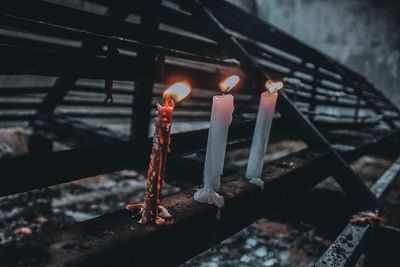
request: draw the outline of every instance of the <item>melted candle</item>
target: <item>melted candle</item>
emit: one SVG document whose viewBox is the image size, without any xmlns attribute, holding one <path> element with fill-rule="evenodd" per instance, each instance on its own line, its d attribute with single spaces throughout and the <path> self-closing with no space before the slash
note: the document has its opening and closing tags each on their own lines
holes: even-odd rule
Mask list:
<svg viewBox="0 0 400 267">
<path fill-rule="evenodd" d="M 208 135 L 208 139 L 203 177 L 204 184 L 203 188 L 197 191 L 194 196 L 194 199 L 199 202 L 204 203 L 213 204 L 220 208 L 224 205 L 224 198 L 217 193 L 220 189 L 220 178 L 223 172 L 224 163 L 229 126 L 232 120 L 232 115 L 234 108 L 234 97 L 230 94 L 224 94 L 213 97 L 209 131 Z M 223 92 L 226 92 L 233 88 L 239 81 L 239 77 L 235 75 L 230 77 L 220 84 L 220 87 Z"/>
<path fill-rule="evenodd" d="M 283 86 L 282 82 L 275 82 L 269 81 L 265 84 L 268 90 L 261 94 L 259 107 L 257 115 L 256 123 L 252 141 L 248 163 L 246 171 L 246 178 L 248 178 L 250 182 L 259 186 L 263 189 L 264 183 L 261 178 L 264 161 L 264 159 L 267 149 L 276 103 L 278 95 L 278 90 Z"/>
</svg>

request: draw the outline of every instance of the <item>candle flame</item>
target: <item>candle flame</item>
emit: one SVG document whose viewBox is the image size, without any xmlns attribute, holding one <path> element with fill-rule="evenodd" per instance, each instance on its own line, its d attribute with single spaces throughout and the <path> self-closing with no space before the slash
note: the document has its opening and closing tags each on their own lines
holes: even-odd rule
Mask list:
<svg viewBox="0 0 400 267">
<path fill-rule="evenodd" d="M 283 82 L 281 81 L 276 81 L 268 80 L 265 84 L 265 86 L 270 93 L 273 93 L 279 90 L 283 87 Z"/>
<path fill-rule="evenodd" d="M 178 102 L 185 98 L 191 91 L 191 86 L 188 82 L 184 81 L 180 82 L 175 83 L 169 87 L 165 92 L 164 90 L 163 97 L 166 98 L 168 97 L 171 98 L 176 102 Z"/>
<path fill-rule="evenodd" d="M 219 83 L 219 87 L 220 89 L 223 93 L 227 93 L 233 89 L 233 87 L 237 85 L 240 79 L 241 78 L 237 75 L 232 75 L 227 78 Z"/>
</svg>

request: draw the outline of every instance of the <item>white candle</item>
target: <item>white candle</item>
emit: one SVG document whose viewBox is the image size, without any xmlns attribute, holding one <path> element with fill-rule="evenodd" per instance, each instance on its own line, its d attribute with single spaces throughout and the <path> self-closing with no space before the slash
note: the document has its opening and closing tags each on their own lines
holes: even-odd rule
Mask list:
<svg viewBox="0 0 400 267">
<path fill-rule="evenodd" d="M 249 179 L 250 182 L 255 184 L 263 188 L 264 184 L 263 180 L 261 178 L 262 171 L 264 162 L 264 158 L 266 153 L 275 109 L 278 94 L 277 90 L 278 90 L 284 85 L 280 82 L 273 82 L 269 81 L 266 84 L 268 91 L 261 94 L 259 107 L 257 116 L 256 123 L 251 146 L 249 158 L 245 176 Z"/>
<path fill-rule="evenodd" d="M 220 178 L 223 172 L 224 163 L 229 126 L 232 120 L 232 115 L 234 108 L 234 98 L 231 94 L 227 94 L 213 97 L 210 125 L 206 152 L 204 172 L 203 174 L 204 184 L 203 188 L 197 191 L 194 196 L 194 199 L 199 202 L 204 203 L 213 204 L 220 208 L 224 205 L 224 198 L 217 193 L 220 189 Z M 239 80 L 239 76 L 234 75 L 224 81 L 229 83 L 229 88 L 225 87 L 223 82 L 220 86 L 222 91 L 226 92 L 233 88 Z"/>
</svg>

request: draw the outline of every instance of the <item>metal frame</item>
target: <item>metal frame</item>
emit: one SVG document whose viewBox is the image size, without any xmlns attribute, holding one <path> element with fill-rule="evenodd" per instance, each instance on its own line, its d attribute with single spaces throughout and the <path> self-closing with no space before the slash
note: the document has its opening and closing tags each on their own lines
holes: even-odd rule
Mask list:
<svg viewBox="0 0 400 267">
<path fill-rule="evenodd" d="M 39 111 L 33 114 L 0 114 L 0 120 L 31 119 L 36 134 L 31 147 L 39 148 L 30 155 L 0 160 L 0 172 L 8 174 L 1 186 L 0 195 L 7 195 L 114 171 L 129 167 L 139 169 L 146 165 L 151 140 L 147 138 L 152 101 L 163 94 L 154 84 L 167 82 L 166 77 L 181 75 L 190 77 L 193 85 L 203 91 L 190 102 L 180 105 L 186 113 L 176 114 L 177 119 L 207 119 L 211 100 L 202 94 L 210 94 L 220 78 L 231 72 L 239 72 L 242 81 L 235 97 L 238 101 L 237 110 L 246 115 L 256 112 L 258 95 L 266 79 L 275 78 L 297 78 L 298 83 L 286 79 L 286 88 L 281 94 L 277 108 L 282 118 L 274 122 L 273 139 L 279 134 L 286 139 L 293 128 L 308 145 L 308 151 L 291 155 L 266 167 L 266 190 L 262 191 L 247 184 L 238 173 L 223 178 L 223 191 L 227 196 L 226 220 L 235 215 L 236 210 L 243 210 L 245 217 L 224 230 L 214 218 L 215 208 L 200 206 L 187 197 L 194 189 L 170 197 L 164 200 L 172 205 L 187 202 L 187 208 L 171 208 L 178 218 L 167 230 L 151 227 L 142 234 L 127 231 L 125 226 L 139 227 L 124 213 L 120 212 L 102 217 L 95 221 L 85 222 L 44 238 L 51 242 L 61 242 L 66 233 L 75 242 L 86 242 L 78 237 L 84 229 L 113 230 L 119 238 L 98 237 L 96 230 L 86 232 L 89 241 L 101 241 L 99 245 L 85 251 L 92 256 L 82 257 L 81 249 L 66 256 L 63 246 L 53 252 L 45 242 L 33 241 L 38 250 L 45 249 L 53 257 L 65 256 L 64 261 L 76 265 L 91 262 L 106 263 L 108 254 L 114 263 L 117 258 L 141 261 L 132 255 L 144 254 L 156 239 L 171 242 L 168 237 L 178 233 L 184 235 L 193 227 L 199 227 L 199 246 L 189 247 L 181 238 L 171 241 L 189 250 L 181 257 L 169 260 L 171 264 L 183 261 L 247 225 L 263 214 L 259 200 L 267 198 L 276 202 L 299 193 L 332 174 L 360 209 L 378 209 L 377 199 L 351 169 L 348 163 L 374 148 L 381 148 L 383 144 L 399 135 L 400 110 L 362 76 L 258 19 L 224 1 L 200 0 L 172 0 L 177 7 L 166 6 L 159 0 L 154 0 L 144 5 L 127 0 L 110 5 L 106 0 L 87 0 L 108 7 L 104 16 L 39 0 L 28 2 L 9 0 L 1 4 L 0 25 L 17 30 L 82 42 L 81 46 L 75 48 L 56 43 L 10 36 L 0 36 L 1 74 L 60 76 L 52 87 L 0 88 L 0 95 L 9 97 L 32 93 L 47 93 L 43 102 L 0 102 L 0 109 L 34 109 Z M 110 79 L 135 82 L 135 89 L 115 85 L 114 92 L 122 96 L 134 95 L 133 102 L 113 103 L 114 107 L 133 109 L 126 112 L 64 112 L 63 117 L 52 113 L 58 105 L 97 107 L 108 107 L 104 104 L 90 99 L 69 99 L 65 97 L 69 91 L 95 93 L 102 89 L 99 85 L 91 86 L 79 84 L 77 78 Z M 206 145 L 207 129 L 172 135 L 171 163 L 178 167 L 186 164 L 182 157 L 191 153 L 202 153 Z M 91 126 L 70 117 L 131 118 L 131 139 L 127 140 L 104 128 Z M 255 122 L 238 115 L 230 129 L 228 149 L 248 145 Z M 122 53 L 114 59 L 114 67 L 110 69 L 110 60 L 101 48 L 111 45 L 120 50 L 134 51 L 137 56 Z M 354 114 L 331 114 L 318 111 L 320 105 L 354 109 Z M 199 38 L 174 33 L 160 28 L 162 23 L 203 36 Z M 51 152 L 51 140 L 58 140 L 75 147 L 69 151 Z M 369 137 L 355 138 L 351 134 L 334 132 L 344 128 L 348 130 L 357 126 L 356 132 Z M 131 13 L 142 17 L 138 25 L 125 20 Z M 167 249 L 151 259 L 151 263 L 155 264 L 169 253 Z M 300 164 L 295 168 L 282 165 L 284 160 Z M 0 252 L 2 258 L 8 257 L 10 251 L 4 247 Z M 386 130 L 372 128 L 381 122 L 388 126 Z M 115 241 L 125 249 L 120 252 L 114 250 Z M 368 109 L 372 116 L 362 116 L 362 109 Z M 272 193 L 278 187 L 283 196 L 276 196 Z M 212 226 L 199 224 L 199 218 L 205 222 L 212 222 Z M 216 239 L 205 239 L 210 230 Z M 312 168 L 319 162 L 327 168 Z M 342 139 L 345 146 L 337 146 L 336 141 Z M 184 62 L 173 63 L 165 57 Z M 194 172 L 195 180 L 201 176 L 199 172 Z M 136 254 L 122 253 L 134 249 Z M 206 113 L 201 115 L 191 114 L 196 111 Z M 105 226 L 97 229 L 96 222 Z M 241 25 L 240 20 L 246 20 L 246 25 Z M 318 118 L 330 118 L 332 122 Z M 18 251 L 11 248 L 12 255 Z M 19 8 L 22 2 L 26 8 Z M 311 80 L 303 75 L 313 76 Z M 337 95 L 343 95 L 344 102 Z M 228 191 L 235 193 L 228 197 Z"/>
<path fill-rule="evenodd" d="M 364 226 L 356 226 L 351 224 L 347 225 L 335 241 L 331 244 L 329 248 L 313 266 L 319 267 L 338 266 L 336 267 L 355 266 L 361 254 L 367 251 L 367 248 L 374 244 L 376 238 L 375 236 L 378 231 L 379 235 L 379 227 L 383 226 L 379 223 L 374 225 L 368 224 Z M 381 199 L 388 190 L 390 186 L 400 174 L 400 158 L 397 158 L 393 164 L 388 169 L 375 183 L 371 188 L 371 191 L 377 199 Z"/>
<path fill-rule="evenodd" d="M 175 266 L 180 264 L 233 234 L 263 216 L 274 210 L 278 205 L 290 200 L 294 196 L 302 193 L 332 174 L 329 166 L 331 161 L 329 153 L 319 150 L 307 149 L 275 161 L 265 166 L 263 177 L 265 184 L 264 190 L 248 183 L 241 174 L 234 174 L 222 178 L 221 192 L 227 202 L 221 212 L 222 220 L 216 218 L 217 207 L 213 206 L 200 204 L 189 197 L 196 191 L 196 186 L 163 199 L 162 204 L 169 209 L 174 218 L 173 223 L 162 227 L 140 225 L 133 219 L 131 214 L 123 210 L 109 214 L 56 231 L 49 235 L 39 237 L 19 243 L 17 248 L 13 245 L 0 248 L 0 258 L 5 266 L 14 266 L 16 261 L 30 262 L 32 258 L 43 262 L 43 266 L 108 266 L 112 265 L 123 266 L 129 266 L 133 264 L 151 266 L 158 266 L 162 265 Z M 345 160 L 354 161 L 362 152 L 362 146 L 354 151 L 343 153 Z M 154 250 L 155 243 L 164 249 Z M 36 253 L 22 253 L 32 250 Z M 377 143 L 374 148 L 382 147 Z M 386 138 L 380 142 L 387 142 Z M 181 253 L 176 253 L 177 248 Z"/>
</svg>

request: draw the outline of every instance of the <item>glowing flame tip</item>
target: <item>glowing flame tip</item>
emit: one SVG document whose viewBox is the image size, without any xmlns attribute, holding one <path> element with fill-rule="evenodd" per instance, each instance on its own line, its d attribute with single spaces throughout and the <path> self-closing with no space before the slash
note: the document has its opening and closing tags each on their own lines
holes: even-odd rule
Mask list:
<svg viewBox="0 0 400 267">
<path fill-rule="evenodd" d="M 284 85 L 282 81 L 276 81 L 268 80 L 265 84 L 266 89 L 271 93 L 273 93 L 281 89 L 283 86 Z"/>
<path fill-rule="evenodd" d="M 240 79 L 241 78 L 237 75 L 233 75 L 231 76 L 230 76 L 224 80 L 220 82 L 219 86 L 220 90 L 224 93 L 227 93 L 233 89 L 238 83 Z"/>
<path fill-rule="evenodd" d="M 188 82 L 184 81 L 180 82 L 175 83 L 169 87 L 165 92 L 164 90 L 163 96 L 164 98 L 168 97 L 172 98 L 175 102 L 178 102 L 185 98 L 191 91 L 191 86 Z"/>
</svg>

